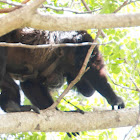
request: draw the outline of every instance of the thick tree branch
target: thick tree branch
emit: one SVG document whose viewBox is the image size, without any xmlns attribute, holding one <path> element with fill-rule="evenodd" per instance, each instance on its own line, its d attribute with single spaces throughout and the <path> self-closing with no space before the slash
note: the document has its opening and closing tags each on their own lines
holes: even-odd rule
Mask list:
<svg viewBox="0 0 140 140">
<path fill-rule="evenodd" d="M 32 17 L 36 12 L 36 10 L 40 5 L 41 4 L 46 1 L 44 0 L 34 0 L 33 2 L 28 5 L 25 6 L 10 13 L 0 18 L 1 27 L 0 32 L 0 36 L 5 34 L 15 29 L 25 27 L 29 24 L 32 19 Z"/>
<path fill-rule="evenodd" d="M 108 110 L 91 112 L 86 112 L 84 115 L 79 113 L 69 112 L 64 112 L 53 110 L 47 110 L 41 111 L 41 114 L 31 113 L 32 112 L 16 113 L 11 113 L 3 115 L 0 115 L 0 133 L 11 133 L 26 132 L 30 131 L 32 132 L 36 131 L 47 132 L 74 132 L 91 130 L 104 129 L 120 127 L 133 126 L 139 124 L 140 124 L 140 118 L 138 121 L 139 112 L 138 108 L 132 108 L 128 109 L 124 109 L 115 111 Z M 7 122 L 8 119 L 8 124 Z"/>
<path fill-rule="evenodd" d="M 44 29 L 52 31 L 61 30 L 69 31 L 72 30 L 85 30 L 91 28 L 101 29 L 108 28 L 123 27 L 140 26 L 140 13 L 133 13 L 129 14 L 112 14 L 96 15 L 86 14 L 80 15 L 82 14 L 72 15 L 68 15 L 70 16 L 64 15 L 43 15 L 37 14 L 33 16 L 32 20 L 29 24 L 28 26 L 31 27 L 38 29 Z"/>
<path fill-rule="evenodd" d="M 82 14 L 72 15 L 43 15 L 39 13 L 36 12 L 36 9 L 46 0 L 36 0 L 31 3 L 32 4 L 27 5 L 8 14 L 0 18 L 1 27 L 0 32 L 0 36 L 9 32 L 15 29 L 25 27 L 32 27 L 32 28 L 48 30 L 52 31 L 61 30 L 65 31 L 76 30 L 85 30 L 91 28 L 101 29 L 106 28 L 124 27 L 139 26 L 140 26 L 140 13 L 122 14 L 110 14 L 98 15 L 86 14 L 80 15 Z"/>
</svg>

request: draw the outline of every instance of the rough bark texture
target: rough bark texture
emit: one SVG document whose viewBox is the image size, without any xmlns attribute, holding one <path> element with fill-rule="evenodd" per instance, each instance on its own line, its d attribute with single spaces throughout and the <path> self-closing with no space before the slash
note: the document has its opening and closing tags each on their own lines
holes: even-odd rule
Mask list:
<svg viewBox="0 0 140 140">
<path fill-rule="evenodd" d="M 108 28 L 125 27 L 130 27 L 139 26 L 140 24 L 140 13 L 134 13 L 132 14 L 106 14 L 94 15 L 90 14 L 64 15 L 42 15 L 38 14 L 34 15 L 33 16 L 32 20 L 28 26 L 31 27 L 38 29 L 44 29 L 52 31 L 59 30 L 67 31 L 74 30 L 86 30 L 91 28 L 100 29 Z"/>
<path fill-rule="evenodd" d="M 0 32 L 0 36 L 5 34 L 15 29 L 25 27 L 32 27 L 32 28 L 48 30 L 53 31 L 60 30 L 64 31 L 77 30 L 84 30 L 92 28 L 101 29 L 106 28 L 125 27 L 130 27 L 139 26 L 140 24 L 140 13 L 124 14 L 114 14 L 94 15 L 90 14 L 64 15 L 51 15 L 45 14 L 47 15 L 43 15 L 40 13 L 36 12 L 36 10 L 44 0 L 35 0 L 35 1 L 26 6 L 25 6 L 10 13 L 0 18 L 1 27 Z"/>
<path fill-rule="evenodd" d="M 84 115 L 79 113 L 65 112 L 58 111 L 54 110 L 45 110 L 41 111 L 41 114 L 31 113 L 33 112 L 17 113 L 11 113 L 3 115 L 0 115 L 0 133 L 10 133 L 25 132 L 29 131 L 34 132 L 34 131 L 49 132 L 73 132 L 91 130 L 104 129 L 120 127 L 133 126 L 137 124 L 140 124 L 140 120 L 138 121 L 139 112 L 138 108 L 133 108 L 129 109 L 125 109 L 114 111 L 109 110 L 90 112 L 85 113 Z"/>
</svg>

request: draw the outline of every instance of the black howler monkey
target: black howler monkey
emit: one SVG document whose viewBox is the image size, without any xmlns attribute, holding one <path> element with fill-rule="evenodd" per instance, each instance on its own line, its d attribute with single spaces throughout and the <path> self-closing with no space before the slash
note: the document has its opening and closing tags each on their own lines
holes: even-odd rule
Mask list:
<svg viewBox="0 0 140 140">
<path fill-rule="evenodd" d="M 91 46 L 79 46 L 81 47 L 45 48 L 32 49 L 22 48 L 8 48 L 0 47 L 0 86 L 1 90 L 0 101 L 0 105 L 3 110 L 7 112 L 26 111 L 32 109 L 36 112 L 38 112 L 34 106 L 43 109 L 47 108 L 53 104 L 52 98 L 49 90 L 60 87 L 63 83 L 65 77 L 69 84 L 77 75 L 82 65 L 88 50 Z M 124 108 L 124 103 L 122 99 L 116 95 L 107 80 L 105 72 L 104 67 L 103 59 L 99 51 L 96 45 L 88 64 L 89 69 L 75 86 L 80 93 L 87 97 L 91 96 L 94 92 L 96 90 L 103 96 L 107 99 L 108 103 L 114 108 L 114 105 L 116 105 L 120 108 Z M 47 44 L 72 43 L 93 42 L 92 37 L 85 31 L 59 32 L 52 32 L 32 29 L 30 28 L 21 29 L 15 30 L 1 37 L 0 40 L 1 42 L 20 43 L 34 45 L 43 44 Z M 20 80 L 21 89 L 22 89 L 24 93 L 31 102 L 33 106 L 20 106 L 20 99 L 19 88 L 13 79 L 17 79 Z"/>
</svg>

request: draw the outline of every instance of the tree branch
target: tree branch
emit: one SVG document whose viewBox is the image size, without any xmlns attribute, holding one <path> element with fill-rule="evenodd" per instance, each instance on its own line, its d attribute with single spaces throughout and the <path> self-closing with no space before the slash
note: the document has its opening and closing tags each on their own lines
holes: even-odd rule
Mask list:
<svg viewBox="0 0 140 140">
<path fill-rule="evenodd" d="M 139 112 L 138 108 L 126 108 L 128 109 L 123 109 L 115 111 L 105 111 L 107 110 L 101 111 L 87 112 L 84 114 L 77 113 L 71 112 L 64 112 L 53 110 L 47 110 L 41 111 L 41 114 L 38 114 L 30 112 L 12 113 L 1 115 L 0 116 L 0 133 L 11 133 L 26 132 L 30 131 L 31 132 L 37 131 L 46 132 L 74 132 L 91 130 L 104 129 L 120 127 L 133 126 L 137 124 L 140 124 L 140 118 L 137 123 L 137 117 L 138 119 Z M 7 122 L 8 119 L 8 124 Z"/>
<path fill-rule="evenodd" d="M 136 87 L 136 89 L 128 87 L 121 85 L 118 84 L 114 82 L 110 75 L 108 74 L 107 74 L 110 79 L 111 80 L 113 84 L 117 86 L 128 90 L 140 92 L 139 91 Z"/>
<path fill-rule="evenodd" d="M 42 15 L 38 14 L 34 15 L 31 22 L 28 26 L 31 27 L 38 29 L 44 29 L 52 31 L 61 30 L 69 31 L 72 30 L 85 30 L 91 28 L 102 29 L 107 28 L 124 27 L 139 26 L 140 24 L 140 13 L 132 13 L 130 14 L 111 14 L 97 15 L 85 14 L 81 15 L 81 14 L 72 15 L 66 16 L 68 15 Z"/>
<path fill-rule="evenodd" d="M 86 56 L 82 66 L 78 74 L 72 82 L 71 80 L 71 82 L 61 95 L 59 97 L 53 104 L 54 105 L 50 105 L 52 106 L 48 108 L 54 108 L 58 105 L 61 100 L 69 91 L 78 81 L 80 81 L 81 78 L 88 69 L 87 66 L 88 62 L 93 51 L 96 45 L 92 45 L 89 49 Z M 98 42 L 97 41 L 97 37 L 98 38 L 100 34 L 100 30 L 98 30 L 96 37 L 93 42 L 94 43 Z"/>
<path fill-rule="evenodd" d="M 46 1 L 44 0 L 34 0 L 33 2 L 28 5 L 25 6 L 20 8 L 21 9 L 18 9 L 0 18 L 1 27 L 0 32 L 0 36 L 5 34 L 13 30 L 18 28 L 22 28 L 28 26 L 28 23 L 30 23 L 32 19 L 32 16 L 36 13 L 36 9 L 44 2 Z"/>
<path fill-rule="evenodd" d="M 127 1 L 123 1 L 125 2 L 112 13 L 117 13 L 119 11 L 125 6 L 132 3 L 137 2 L 135 1 L 131 1 L 125 0 Z"/>
<path fill-rule="evenodd" d="M 46 0 L 36 0 L 31 3 L 6 15 L 5 16 L 0 18 L 1 27 L 0 32 L 0 36 L 18 28 L 29 27 L 35 28 L 37 29 L 41 29 L 53 31 L 60 30 L 66 31 L 75 30 L 85 30 L 91 28 L 101 29 L 106 28 L 124 27 L 139 26 L 140 26 L 140 13 L 122 14 L 107 14 L 99 15 L 85 14 L 67 15 L 47 15 L 49 14 L 43 15 L 39 13 L 36 13 L 36 8 L 37 8 Z"/>
<path fill-rule="evenodd" d="M 102 8 L 95 9 L 90 11 L 82 12 L 77 11 L 69 8 L 59 7 L 57 7 L 49 5 L 45 5 L 44 7 L 44 5 L 40 8 L 44 8 L 47 9 L 47 8 L 57 11 L 66 11 L 71 12 L 77 14 L 82 14 L 91 13 L 101 10 Z"/>
<path fill-rule="evenodd" d="M 4 0 L 0 0 L 0 2 L 8 4 L 14 6 L 21 7 L 25 5 L 19 3 L 10 1 Z"/>
<path fill-rule="evenodd" d="M 85 1 L 86 0 L 81 0 L 83 4 L 87 11 L 91 11 L 89 7 L 87 5 Z"/>
<path fill-rule="evenodd" d="M 102 43 L 95 43 L 89 42 L 75 43 L 69 43 L 55 44 L 49 44 L 35 45 L 30 45 L 19 43 L 10 43 L 0 42 L 0 47 L 6 47 L 17 48 L 15 47 L 20 48 L 24 48 L 35 49 L 46 48 L 50 48 L 54 47 L 52 48 L 65 47 L 76 47 L 80 46 L 95 45 L 105 45 L 113 42 L 111 41 L 112 42 Z"/>
<path fill-rule="evenodd" d="M 9 8 L 0 9 L 0 13 L 8 13 L 13 11 L 21 7 L 16 7 L 18 6 Z M 21 4 L 25 4 L 31 0 L 23 0 L 25 1 L 21 2 Z"/>
</svg>

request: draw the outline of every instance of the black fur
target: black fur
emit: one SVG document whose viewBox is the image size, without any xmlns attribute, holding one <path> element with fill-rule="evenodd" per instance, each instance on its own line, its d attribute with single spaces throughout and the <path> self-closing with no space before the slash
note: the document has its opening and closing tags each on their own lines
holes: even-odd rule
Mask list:
<svg viewBox="0 0 140 140">
<path fill-rule="evenodd" d="M 46 109 L 54 103 L 50 94 L 50 90 L 60 87 L 63 83 L 65 77 L 69 83 L 76 77 L 82 65 L 88 50 L 91 46 L 83 46 L 79 47 L 47 48 L 45 49 L 34 49 L 36 50 L 21 48 L 0 48 L 0 74 L 1 88 L 2 92 L 0 96 L 0 105 L 3 110 L 7 112 L 14 111 L 26 111 L 34 108 L 34 106 L 30 106 L 24 109 L 21 109 L 25 107 L 20 105 L 20 98 L 19 89 L 13 78 L 21 80 L 21 87 L 24 93 L 32 103 L 40 109 Z M 94 92 L 96 90 L 107 99 L 108 103 L 114 108 L 114 105 L 118 105 L 118 108 L 124 108 L 124 103 L 122 99 L 116 95 L 111 87 L 107 81 L 106 75 L 105 73 L 103 60 L 97 46 L 96 46 L 93 52 L 90 60 L 88 64 L 89 69 L 75 86 L 81 94 L 87 97 L 91 96 Z M 56 32 L 42 31 L 31 29 L 26 28 L 13 31 L 10 33 L 0 38 L 0 42 L 13 42 L 17 43 L 20 42 L 26 44 L 31 44 L 33 45 L 40 44 L 76 43 L 89 42 L 93 42 L 92 37 L 84 31 L 76 32 L 77 31 L 69 32 Z"/>
</svg>

